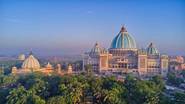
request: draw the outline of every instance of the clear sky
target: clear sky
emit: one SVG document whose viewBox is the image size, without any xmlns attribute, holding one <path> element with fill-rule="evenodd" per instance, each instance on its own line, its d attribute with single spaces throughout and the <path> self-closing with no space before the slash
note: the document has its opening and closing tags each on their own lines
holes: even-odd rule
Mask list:
<svg viewBox="0 0 185 104">
<path fill-rule="evenodd" d="M 15 54 L 28 51 L 32 49 L 34 51 L 38 54 L 58 55 L 71 54 L 80 54 L 90 49 L 94 45 L 96 41 L 100 43 L 104 48 L 109 48 L 112 40 L 118 33 L 122 25 L 124 25 L 135 40 L 138 48 L 146 48 L 149 42 L 153 42 L 158 49 L 162 53 L 166 53 L 172 55 L 185 55 L 185 0 L 0 0 L 0 54 Z"/>
</svg>

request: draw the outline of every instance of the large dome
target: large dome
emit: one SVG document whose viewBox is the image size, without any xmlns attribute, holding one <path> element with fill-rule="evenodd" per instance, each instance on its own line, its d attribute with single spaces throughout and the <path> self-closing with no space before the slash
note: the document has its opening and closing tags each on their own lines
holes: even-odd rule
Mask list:
<svg viewBox="0 0 185 104">
<path fill-rule="evenodd" d="M 96 42 L 96 43 L 92 49 L 91 50 L 90 55 L 101 54 L 107 53 L 107 50 L 106 49 L 102 47 Z"/>
<path fill-rule="evenodd" d="M 147 53 L 150 55 L 158 55 L 159 53 L 157 49 L 153 44 L 154 43 L 150 43 L 148 47 L 147 48 Z"/>
<path fill-rule="evenodd" d="M 23 62 L 22 67 L 24 69 L 39 69 L 40 67 L 39 61 L 32 55 L 32 54 L 31 52 L 27 59 Z"/>
<path fill-rule="evenodd" d="M 120 32 L 119 33 L 113 40 L 111 46 L 111 48 L 115 48 L 130 49 L 136 49 L 136 44 L 134 38 L 131 37 L 127 31 L 125 27 L 122 27 Z"/>
</svg>

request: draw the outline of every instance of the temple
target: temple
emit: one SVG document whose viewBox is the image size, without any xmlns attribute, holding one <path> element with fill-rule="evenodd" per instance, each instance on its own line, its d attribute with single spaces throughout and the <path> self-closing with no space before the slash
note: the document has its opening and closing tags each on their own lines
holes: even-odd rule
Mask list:
<svg viewBox="0 0 185 104">
<path fill-rule="evenodd" d="M 73 73 L 72 68 L 73 67 L 69 64 L 67 69 L 63 70 L 61 69 L 61 65 L 59 64 L 56 65 L 56 67 L 53 67 L 49 62 L 44 66 L 42 67 L 40 64 L 38 59 L 34 56 L 32 52 L 31 51 L 29 55 L 26 59 L 22 60 L 24 58 L 21 58 L 21 61 L 23 61 L 21 68 L 18 68 L 14 66 L 13 68 L 12 66 L 12 74 L 26 74 L 36 72 L 40 72 L 46 74 L 51 74 L 53 73 L 62 75 L 67 74 L 71 74 Z M 22 54 L 21 55 L 22 57 Z"/>
<path fill-rule="evenodd" d="M 161 74 L 162 76 L 166 76 L 166 75 L 168 71 L 168 56 L 166 55 L 160 54 L 159 52 L 153 43 L 149 44 L 146 49 L 138 49 L 136 45 L 136 43 L 134 39 L 127 31 L 125 27 L 121 27 L 120 31 L 115 37 L 112 41 L 110 48 L 108 50 L 102 47 L 97 43 L 96 42 L 90 52 L 86 52 L 83 56 L 83 66 L 88 65 L 92 65 L 93 71 L 101 73 L 105 72 L 122 73 L 132 73 L 137 74 L 141 76 L 152 76 Z"/>
</svg>

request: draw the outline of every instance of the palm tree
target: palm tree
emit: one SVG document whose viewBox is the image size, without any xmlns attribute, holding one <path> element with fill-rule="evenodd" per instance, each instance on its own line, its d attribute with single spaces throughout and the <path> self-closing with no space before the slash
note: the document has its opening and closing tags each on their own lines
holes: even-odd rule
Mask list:
<svg viewBox="0 0 185 104">
<path fill-rule="evenodd" d="M 25 86 L 19 86 L 16 90 L 16 88 L 11 91 L 10 92 L 8 97 L 7 98 L 7 104 L 25 104 L 28 96 L 29 96 L 30 93 L 23 87 Z"/>
<path fill-rule="evenodd" d="M 40 98 L 40 97 L 36 95 L 31 91 L 25 89 L 24 86 L 18 86 L 18 88 L 15 88 L 11 91 L 10 92 L 8 96 L 7 97 L 7 104 L 32 104 L 37 102 L 37 103 L 41 104 L 45 104 L 45 101 Z"/>
</svg>

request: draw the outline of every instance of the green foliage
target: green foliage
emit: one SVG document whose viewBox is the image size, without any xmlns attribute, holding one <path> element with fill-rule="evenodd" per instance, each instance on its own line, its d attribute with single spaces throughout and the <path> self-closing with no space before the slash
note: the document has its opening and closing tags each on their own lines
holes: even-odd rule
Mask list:
<svg viewBox="0 0 185 104">
<path fill-rule="evenodd" d="M 19 86 L 16 88 L 12 89 L 7 97 L 7 104 L 45 104 L 45 101 L 38 96 L 33 93 L 35 92 L 30 91 L 25 89 L 24 86 Z"/>
<path fill-rule="evenodd" d="M 169 96 L 165 96 L 162 94 L 160 94 L 160 97 L 159 104 L 174 104 L 171 99 L 172 98 L 167 97 Z"/>
<path fill-rule="evenodd" d="M 0 89 L 0 100 L 1 104 L 5 104 L 6 102 L 6 97 L 7 97 L 9 93 L 9 89 Z"/>
<path fill-rule="evenodd" d="M 165 87 L 165 83 L 162 78 L 163 77 L 158 75 L 153 77 L 152 77 L 151 81 L 154 82 L 157 87 L 157 90 L 162 91 Z"/>
<path fill-rule="evenodd" d="M 164 85 L 163 79 L 159 76 L 156 76 L 147 81 L 148 80 L 141 80 L 129 75 L 126 78 L 124 82 L 120 82 L 114 77 L 97 77 L 86 75 L 68 75 L 62 76 L 54 75 L 48 76 L 41 73 L 35 73 L 31 74 L 17 76 L 4 76 L 4 75 L 0 77 L 3 87 L 0 87 L 0 96 L 2 99 L 0 100 L 2 103 L 13 104 L 46 104 L 44 103 L 51 104 L 82 104 L 87 102 L 91 102 L 97 104 L 160 104 L 158 103 L 164 104 L 171 101 L 166 96 L 162 96 Z M 180 97 L 176 96 L 175 99 L 181 99 Z"/>
<path fill-rule="evenodd" d="M 64 97 L 62 96 L 56 96 L 49 98 L 47 102 L 47 104 L 66 104 L 66 101 Z"/>
<path fill-rule="evenodd" d="M 17 77 L 12 75 L 0 75 L 0 87 L 6 86 L 10 86 L 16 82 L 17 81 Z"/>
<path fill-rule="evenodd" d="M 185 77 L 185 70 L 182 70 L 181 74 L 183 77 L 184 79 Z"/>
<path fill-rule="evenodd" d="M 177 93 L 179 92 L 175 93 L 174 98 L 174 104 L 185 104 L 185 93 Z"/>
<path fill-rule="evenodd" d="M 171 72 L 172 73 L 168 73 L 167 78 L 168 78 L 167 82 L 173 85 L 178 86 L 183 82 L 183 79 L 178 77 L 176 77 L 176 74 Z"/>
<path fill-rule="evenodd" d="M 35 95 L 32 95 L 27 98 L 27 102 L 24 104 L 45 104 L 45 100 L 41 99 L 39 96 Z"/>
<path fill-rule="evenodd" d="M 154 83 L 158 83 L 159 82 L 146 81 L 137 79 L 131 76 L 127 76 L 127 78 L 126 78 L 124 86 L 126 87 L 126 91 L 125 95 L 127 102 L 127 103 L 132 104 L 158 104 L 159 100 L 159 96 L 160 92 L 159 93 L 158 85 Z"/>
</svg>

